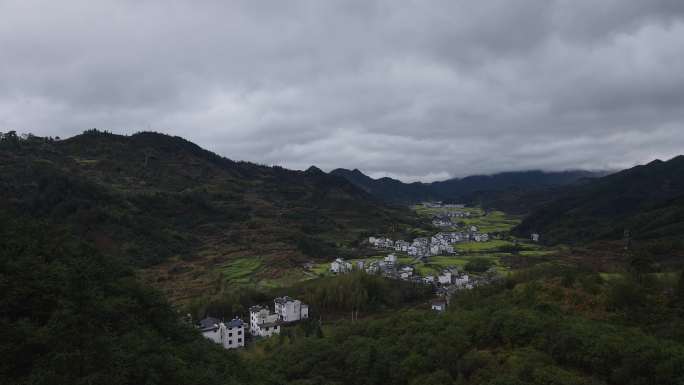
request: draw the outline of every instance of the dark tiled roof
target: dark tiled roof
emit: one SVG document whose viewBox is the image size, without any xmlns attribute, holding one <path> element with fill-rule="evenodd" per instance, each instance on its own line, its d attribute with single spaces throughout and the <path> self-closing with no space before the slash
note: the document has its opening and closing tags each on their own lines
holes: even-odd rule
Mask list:
<svg viewBox="0 0 684 385">
<path fill-rule="evenodd" d="M 228 327 L 242 327 L 244 323 L 243 322 L 241 319 L 234 319 L 232 320 L 225 325 Z"/>
<path fill-rule="evenodd" d="M 275 298 L 274 302 L 279 303 L 285 303 L 291 301 L 293 301 L 293 299 L 287 296 L 283 296 L 285 297 L 281 297 Z"/>
<path fill-rule="evenodd" d="M 199 324 L 200 328 L 212 328 L 215 326 L 213 325 L 218 325 L 220 321 L 216 318 L 211 317 L 207 317 L 199 321 Z"/>
</svg>

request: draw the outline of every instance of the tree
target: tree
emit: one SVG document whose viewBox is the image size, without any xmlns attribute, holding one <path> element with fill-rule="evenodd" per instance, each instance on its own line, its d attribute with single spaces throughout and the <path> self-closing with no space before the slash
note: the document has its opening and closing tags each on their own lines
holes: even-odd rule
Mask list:
<svg viewBox="0 0 684 385">
<path fill-rule="evenodd" d="M 485 258 L 474 258 L 469 261 L 465 266 L 465 270 L 471 272 L 484 272 L 493 266 L 493 262 L 489 259 Z"/>
</svg>

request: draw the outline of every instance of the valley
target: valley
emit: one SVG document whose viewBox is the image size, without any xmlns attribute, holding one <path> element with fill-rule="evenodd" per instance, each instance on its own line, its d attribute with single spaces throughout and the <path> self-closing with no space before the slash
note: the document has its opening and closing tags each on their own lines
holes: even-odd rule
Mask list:
<svg viewBox="0 0 684 385">
<path fill-rule="evenodd" d="M 95 383 L 143 383 L 159 377 L 166 383 L 267 384 L 550 384 L 676 384 L 684 375 L 684 305 L 679 206 L 681 189 L 680 157 L 573 184 L 563 178 L 562 192 L 545 180 L 508 193 L 504 188 L 478 201 L 413 202 L 409 206 L 382 200 L 349 181 L 313 167 L 303 172 L 227 160 L 179 138 L 147 132 L 125 137 L 95 130 L 64 140 L 3 135 L 0 144 L 0 288 L 5 294 L 1 303 L 5 356 L 28 358 L 7 364 L 0 372 L 3 383 L 41 382 L 41 377 L 69 384 L 86 372 Z M 296 304 L 300 317 L 289 320 L 278 303 Z M 645 174 L 651 186 L 664 186 L 662 192 L 642 187 Z M 102 361 L 133 369 L 101 369 Z M 256 326 L 250 324 L 256 313 L 263 312 L 264 321 Z M 63 352 L 82 352 L 66 363 Z M 551 201 L 528 205 L 541 194 Z M 529 208 L 524 214 L 506 207 Z"/>
</svg>

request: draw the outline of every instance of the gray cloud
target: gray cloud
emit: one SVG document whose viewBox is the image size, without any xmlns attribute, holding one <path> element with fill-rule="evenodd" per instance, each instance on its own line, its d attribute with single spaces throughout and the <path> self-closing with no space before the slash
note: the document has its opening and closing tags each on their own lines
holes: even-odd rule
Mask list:
<svg viewBox="0 0 684 385">
<path fill-rule="evenodd" d="M 552 170 L 616 168 L 679 154 L 684 145 L 684 2 L 678 0 L 567 0 L 413 1 L 365 0 L 332 2 L 308 1 L 118 1 L 114 2 L 0 0 L 0 129 L 65 137 L 95 126 L 124 134 L 149 129 L 179 135 L 230 158 L 302 169 L 314 164 L 327 170 L 337 167 L 359 168 L 376 177 L 386 175 L 408 180 L 431 180 L 477 173 L 537 168 Z"/>
</svg>

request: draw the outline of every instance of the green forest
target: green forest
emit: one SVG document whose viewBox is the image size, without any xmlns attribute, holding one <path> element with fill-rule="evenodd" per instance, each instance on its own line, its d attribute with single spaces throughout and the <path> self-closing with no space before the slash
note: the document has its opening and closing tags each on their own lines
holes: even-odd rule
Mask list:
<svg viewBox="0 0 684 385">
<path fill-rule="evenodd" d="M 357 308 L 365 313 L 361 320 L 340 319 L 319 325 L 316 319 L 284 330 L 280 336 L 260 342 L 245 352 L 226 351 L 203 339 L 159 293 L 137 282 L 132 268 L 123 261 L 102 257 L 97 250 L 65 233 L 39 223 L 19 221 L 3 213 L 0 230 L 1 350 L 0 382 L 8 384 L 490 384 L 679 384 L 684 378 L 684 287 L 681 277 L 633 274 L 609 280 L 583 268 L 543 264 L 516 272 L 502 282 L 457 295 L 444 315 L 415 304 L 422 294 L 407 295 L 382 278 L 353 275 L 293 289 L 323 312 L 344 312 Z"/>
</svg>

